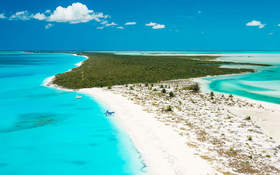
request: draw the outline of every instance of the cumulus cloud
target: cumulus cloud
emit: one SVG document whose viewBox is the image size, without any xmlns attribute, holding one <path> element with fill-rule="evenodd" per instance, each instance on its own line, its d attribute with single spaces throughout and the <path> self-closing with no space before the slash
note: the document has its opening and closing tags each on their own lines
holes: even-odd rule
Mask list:
<svg viewBox="0 0 280 175">
<path fill-rule="evenodd" d="M 120 26 L 116 27 L 119 29 L 124 29 L 124 27 Z"/>
<path fill-rule="evenodd" d="M 33 15 L 30 15 L 28 11 L 24 10 L 26 11 L 21 11 L 17 12 L 9 17 L 10 20 L 24 20 L 22 21 L 30 20 L 32 16 Z"/>
<path fill-rule="evenodd" d="M 165 28 L 165 25 L 164 24 L 160 24 L 152 22 L 149 23 L 145 25 L 148 26 L 149 26 L 153 28 L 154 29 L 161 29 Z"/>
<path fill-rule="evenodd" d="M 102 13 L 96 13 L 92 10 L 89 10 L 87 6 L 81 3 L 73 3 L 73 4 L 65 8 L 61 6 L 58 6 L 54 12 L 48 17 L 48 21 L 57 22 L 67 22 L 72 24 L 79 23 L 84 23 L 94 20 L 99 22 L 101 18 L 108 18 L 109 16 Z"/>
<path fill-rule="evenodd" d="M 41 13 L 37 13 L 31 17 L 35 18 L 33 19 L 41 20 L 45 20 L 47 18 L 45 14 Z"/>
<path fill-rule="evenodd" d="M 136 22 L 127 22 L 123 25 L 136 25 Z"/>
<path fill-rule="evenodd" d="M 46 30 L 54 26 L 53 24 L 49 23 L 46 25 L 45 24 L 45 28 Z"/>
<path fill-rule="evenodd" d="M 98 29 L 102 29 L 109 26 L 113 27 L 117 27 L 118 25 L 114 22 L 107 20 L 112 17 L 101 12 L 94 12 L 96 11 L 90 9 L 84 4 L 77 2 L 67 6 L 59 6 L 54 10 L 50 10 L 48 8 L 45 12 L 31 13 L 26 10 L 17 12 L 8 17 L 9 20 L 20 20 L 24 21 L 31 20 L 38 20 L 48 22 L 48 24 L 44 28 L 48 29 L 54 25 L 50 23 L 60 22 L 63 23 L 75 24 L 80 23 L 86 23 L 91 21 L 95 21 L 103 25 L 102 27 L 97 27 Z M 4 14 L 0 12 L 0 19 L 2 19 L 6 18 Z M 127 25 L 134 25 L 131 23 Z"/>
<path fill-rule="evenodd" d="M 246 26 L 255 26 L 260 28 L 260 29 L 265 27 L 265 24 L 262 24 L 262 22 L 255 20 L 253 20 L 251 21 L 247 23 L 246 22 Z"/>
<path fill-rule="evenodd" d="M 3 14 L 5 13 L 0 13 L 0 19 L 5 19 L 7 17 Z"/>
</svg>

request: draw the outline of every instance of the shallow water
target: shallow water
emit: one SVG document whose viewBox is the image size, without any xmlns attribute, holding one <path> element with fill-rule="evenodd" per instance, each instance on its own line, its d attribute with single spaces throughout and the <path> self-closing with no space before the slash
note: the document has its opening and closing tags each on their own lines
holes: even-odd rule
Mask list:
<svg viewBox="0 0 280 175">
<path fill-rule="evenodd" d="M 210 77 L 204 78 L 208 83 L 208 88 L 213 91 L 231 94 L 242 96 L 257 100 L 280 104 L 280 54 L 260 54 L 256 54 L 248 56 L 237 55 L 235 56 L 224 56 L 217 59 L 223 61 L 228 61 L 243 62 L 252 63 L 269 64 L 274 66 L 268 67 L 264 67 L 248 66 L 248 68 L 253 68 L 258 70 L 258 72 L 246 74 L 225 76 Z"/>
<path fill-rule="evenodd" d="M 64 72 L 74 67 L 76 63 L 85 60 L 84 57 L 67 54 L 35 54 L 19 52 L 1 52 L 0 57 L 0 107 L 1 111 L 0 116 L 0 174 L 7 175 L 58 175 L 62 174 L 85 175 L 89 174 L 108 175 L 121 175 L 138 174 L 142 173 L 144 164 L 141 161 L 139 154 L 130 141 L 128 136 L 113 124 L 112 121 L 104 116 L 104 108 L 90 97 L 82 94 L 83 98 L 79 99 L 75 99 L 76 93 L 63 91 L 46 87 L 42 85 L 43 79 L 58 73 Z"/>
</svg>

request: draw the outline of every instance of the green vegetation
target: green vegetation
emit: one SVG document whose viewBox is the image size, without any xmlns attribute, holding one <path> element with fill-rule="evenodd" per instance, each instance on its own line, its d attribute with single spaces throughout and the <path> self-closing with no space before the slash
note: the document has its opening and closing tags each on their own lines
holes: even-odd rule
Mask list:
<svg viewBox="0 0 280 175">
<path fill-rule="evenodd" d="M 251 120 L 251 118 L 252 117 L 248 116 L 244 119 L 247 120 Z"/>
<path fill-rule="evenodd" d="M 217 75 L 237 73 L 248 72 L 254 72 L 254 70 L 248 69 L 219 68 L 220 65 L 225 64 L 238 64 L 236 63 L 232 63 L 209 61 L 207 60 L 216 58 L 217 57 L 203 56 L 198 57 L 194 56 L 193 57 L 187 56 L 183 57 L 173 56 L 132 56 L 95 53 L 81 53 L 90 57 L 81 66 L 73 69 L 72 71 L 56 75 L 54 82 L 56 84 L 68 88 L 77 89 L 81 88 L 100 87 L 118 85 L 141 83 L 155 83 L 166 80 L 183 79 L 206 76 L 209 75 Z"/>
<path fill-rule="evenodd" d="M 162 91 L 162 93 L 166 93 L 166 89 L 162 89 L 161 93 Z"/>
<path fill-rule="evenodd" d="M 189 86 L 184 89 L 190 90 L 194 92 L 199 92 L 200 90 L 199 84 L 197 83 L 194 84 Z"/>
<path fill-rule="evenodd" d="M 167 112 L 171 112 L 172 111 L 172 107 L 170 105 L 164 110 Z"/>
<path fill-rule="evenodd" d="M 211 91 L 210 96 L 212 101 L 214 98 L 214 92 Z"/>
<path fill-rule="evenodd" d="M 251 141 L 252 141 L 252 136 L 248 136 L 248 140 Z"/>
<path fill-rule="evenodd" d="M 173 91 L 169 92 L 169 97 L 174 97 L 175 96 L 173 92 L 171 92 Z"/>
</svg>

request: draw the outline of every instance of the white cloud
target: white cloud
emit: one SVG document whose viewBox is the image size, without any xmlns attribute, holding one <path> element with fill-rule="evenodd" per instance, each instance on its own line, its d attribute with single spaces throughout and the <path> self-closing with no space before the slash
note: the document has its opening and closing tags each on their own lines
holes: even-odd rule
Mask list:
<svg viewBox="0 0 280 175">
<path fill-rule="evenodd" d="M 253 20 L 249 22 L 245 25 L 248 26 L 255 26 L 260 28 L 260 29 L 265 27 L 265 24 L 263 24 L 259 21 L 255 20 Z"/>
<path fill-rule="evenodd" d="M 196 12 L 199 14 L 201 14 L 203 12 L 200 10 Z"/>
<path fill-rule="evenodd" d="M 49 23 L 45 26 L 45 28 L 46 30 L 54 26 L 53 24 Z"/>
<path fill-rule="evenodd" d="M 47 10 L 46 9 L 45 14 L 50 14 L 51 12 L 51 10 Z"/>
<path fill-rule="evenodd" d="M 9 17 L 10 20 L 23 20 L 24 21 L 32 19 L 31 18 L 31 16 L 28 11 L 24 10 L 26 11 L 23 11 L 17 12 Z"/>
<path fill-rule="evenodd" d="M 165 25 L 159 24 L 156 25 L 151 28 L 156 29 L 161 29 L 165 28 Z"/>
<path fill-rule="evenodd" d="M 107 23 L 104 25 L 108 27 L 111 26 L 116 26 L 117 24 L 113 22 L 109 23 Z"/>
<path fill-rule="evenodd" d="M 127 22 L 123 25 L 136 25 L 136 22 Z"/>
<path fill-rule="evenodd" d="M 47 18 L 45 14 L 41 13 L 35 13 L 37 14 L 33 15 L 33 18 L 39 20 L 45 20 Z"/>
<path fill-rule="evenodd" d="M 124 27 L 120 26 L 116 28 L 120 29 L 124 29 Z"/>
<path fill-rule="evenodd" d="M 84 23 L 92 21 L 95 21 L 103 25 L 102 29 L 110 26 L 114 27 L 119 26 L 115 23 L 111 21 L 109 23 L 107 19 L 108 18 L 112 18 L 108 15 L 103 14 L 105 13 L 99 12 L 95 12 L 94 10 L 88 9 L 88 7 L 82 3 L 76 2 L 77 3 L 73 3 L 70 5 L 65 7 L 59 6 L 54 10 L 49 10 L 48 8 L 45 12 L 31 13 L 26 10 L 17 12 L 8 17 L 9 20 L 20 20 L 24 21 L 31 20 L 38 20 L 42 21 L 51 22 L 46 25 L 45 28 L 48 29 L 54 25 L 50 23 L 57 22 L 61 22 L 73 24 L 80 23 Z M 3 19 L 7 17 L 3 14 L 5 13 L 0 13 L 0 19 Z M 97 28 L 101 29 L 101 26 Z"/>
<path fill-rule="evenodd" d="M 279 24 L 276 26 L 280 27 L 280 24 Z"/>
<path fill-rule="evenodd" d="M 0 19 L 5 19 L 7 17 L 3 14 L 5 13 L 0 13 Z"/>
<path fill-rule="evenodd" d="M 104 25 L 108 23 L 108 21 L 105 21 L 101 22 L 102 25 Z"/>
<path fill-rule="evenodd" d="M 165 28 L 165 25 L 164 24 L 160 24 L 152 22 L 149 23 L 145 25 L 148 26 L 149 26 L 153 28 L 154 29 L 161 29 Z"/>
<path fill-rule="evenodd" d="M 157 24 L 155 23 L 151 22 L 147 24 L 145 25 L 147 26 L 155 26 Z"/>
<path fill-rule="evenodd" d="M 54 12 L 48 17 L 48 21 L 57 22 L 67 22 L 71 24 L 80 23 L 84 23 L 94 20 L 99 22 L 101 18 L 108 18 L 109 16 L 102 13 L 96 13 L 92 10 L 89 10 L 87 6 L 81 3 L 73 3 L 73 4 L 65 8 L 61 6 L 58 6 Z"/>
</svg>

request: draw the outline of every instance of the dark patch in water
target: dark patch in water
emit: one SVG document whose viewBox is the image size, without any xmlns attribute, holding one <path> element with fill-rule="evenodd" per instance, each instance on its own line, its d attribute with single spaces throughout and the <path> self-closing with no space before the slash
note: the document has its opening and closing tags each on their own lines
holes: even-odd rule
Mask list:
<svg viewBox="0 0 280 175">
<path fill-rule="evenodd" d="M 90 110 L 94 108 L 90 107 L 78 107 L 75 109 L 80 110 Z"/>
<path fill-rule="evenodd" d="M 33 128 L 40 127 L 54 123 L 58 118 L 57 119 L 57 114 L 51 113 L 29 113 L 27 114 L 23 114 L 19 115 L 15 124 L 14 123 L 14 127 L 4 130 L 0 130 L 0 132 L 11 132 L 20 130 L 29 129 Z"/>
<path fill-rule="evenodd" d="M 104 134 L 93 134 L 89 136 L 96 138 L 97 137 L 106 137 L 106 135 Z"/>
<path fill-rule="evenodd" d="M 9 165 L 6 163 L 1 163 L 0 161 L 0 167 L 4 167 Z"/>
<path fill-rule="evenodd" d="M 61 95 L 68 93 L 69 92 L 61 92 L 63 93 L 55 91 L 54 92 L 48 93 L 33 94 L 26 95 L 25 97 L 28 98 L 43 98 L 56 96 Z"/>
<path fill-rule="evenodd" d="M 117 140 L 117 138 L 113 136 L 108 137 L 106 138 L 111 142 L 116 142 Z"/>
<path fill-rule="evenodd" d="M 2 74 L 1 73 L 0 78 L 9 78 L 16 77 L 31 76 L 36 74 L 30 73 L 24 73 L 26 74 L 18 73 L 14 73 L 12 74 Z"/>
<path fill-rule="evenodd" d="M 89 146 L 94 147 L 99 146 L 101 144 L 99 143 L 90 143 Z"/>
<path fill-rule="evenodd" d="M 85 165 L 87 162 L 83 161 L 72 161 L 68 162 L 70 163 L 81 166 Z"/>
<path fill-rule="evenodd" d="M 34 150 L 34 147 L 30 146 L 19 146 L 21 147 L 16 147 L 17 149 L 28 150 Z"/>
</svg>

